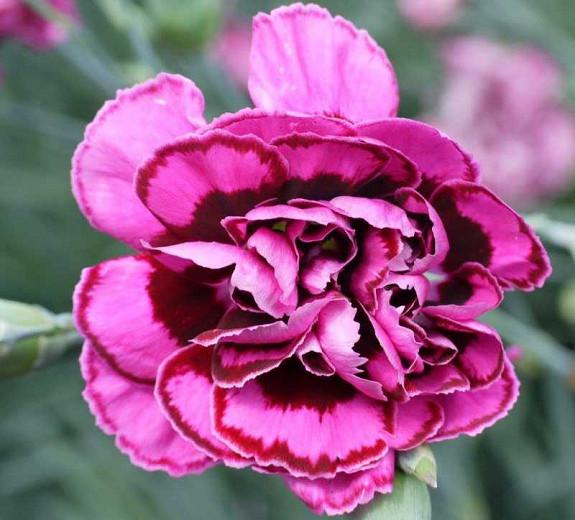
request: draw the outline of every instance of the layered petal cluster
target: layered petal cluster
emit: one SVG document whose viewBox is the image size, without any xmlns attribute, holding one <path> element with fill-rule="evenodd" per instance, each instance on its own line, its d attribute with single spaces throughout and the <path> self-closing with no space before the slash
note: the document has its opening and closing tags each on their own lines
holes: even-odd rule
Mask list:
<svg viewBox="0 0 575 520">
<path fill-rule="evenodd" d="M 443 59 L 447 73 L 445 85 L 438 107 L 431 119 L 433 123 L 456 138 L 472 152 L 481 165 L 483 182 L 506 201 L 516 206 L 526 208 L 551 197 L 559 195 L 575 182 L 575 114 L 560 101 L 565 82 L 558 64 L 548 55 L 539 49 L 526 45 L 512 47 L 480 37 L 462 37 L 447 41 L 443 50 Z"/>
<path fill-rule="evenodd" d="M 79 15 L 74 0 L 45 0 L 46 8 L 61 16 L 62 20 L 54 21 L 46 17 L 40 12 L 23 0 L 0 0 L 0 39 L 11 38 L 19 40 L 26 45 L 35 50 L 46 50 L 64 41 L 69 33 L 65 24 L 79 21 Z"/>
<path fill-rule="evenodd" d="M 393 488 L 395 452 L 464 434 L 475 435 L 507 414 L 518 396 L 518 382 L 496 331 L 476 320 L 500 304 L 505 289 L 531 290 L 543 284 L 551 269 L 544 249 L 522 218 L 478 182 L 475 162 L 446 136 L 424 123 L 395 117 L 398 104 L 397 81 L 384 51 L 362 30 L 316 6 L 297 4 L 255 17 L 249 88 L 256 107 L 205 122 L 203 95 L 189 79 L 165 74 L 121 93 L 101 108 L 73 159 L 73 190 L 82 210 L 94 227 L 131 245 L 138 252 L 85 269 L 75 293 L 75 318 L 86 340 L 81 363 L 87 386 L 84 394 L 102 430 L 116 436 L 117 445 L 137 465 L 178 476 L 198 472 L 218 463 L 277 475 L 317 513 L 342 514 Z"/>
</svg>

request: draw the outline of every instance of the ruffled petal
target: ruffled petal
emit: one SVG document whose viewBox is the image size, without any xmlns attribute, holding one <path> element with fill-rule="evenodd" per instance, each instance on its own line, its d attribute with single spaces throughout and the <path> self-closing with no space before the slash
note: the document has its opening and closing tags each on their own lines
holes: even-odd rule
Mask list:
<svg viewBox="0 0 575 520">
<path fill-rule="evenodd" d="M 456 365 L 468 379 L 472 389 L 488 386 L 499 378 L 504 367 L 505 352 L 500 337 L 494 329 L 482 323 L 470 321 L 466 322 L 457 322 L 445 319 L 437 320 L 442 334 L 452 342 L 458 348 L 458 354 L 454 361 Z"/>
<path fill-rule="evenodd" d="M 162 470 L 175 477 L 202 472 L 216 463 L 176 432 L 162 414 L 154 398 L 153 385 L 137 383 L 119 374 L 108 365 L 87 342 L 84 347 L 80 360 L 82 372 L 86 385 L 83 395 L 96 419 L 98 426 L 108 434 L 116 436 L 116 443 L 121 452 L 128 454 L 132 463 L 147 470 Z"/>
<path fill-rule="evenodd" d="M 227 465 L 234 467 L 243 467 L 249 465 L 250 461 L 231 450 L 216 437 L 212 434 L 212 425 L 210 415 L 211 404 L 210 399 L 213 382 L 211 374 L 212 358 L 212 350 L 193 345 L 179 350 L 164 362 L 159 369 L 155 392 L 158 403 L 173 426 L 182 436 L 189 440 L 200 450 L 216 460 L 221 460 Z"/>
<path fill-rule="evenodd" d="M 441 406 L 431 398 L 423 397 L 414 397 L 403 403 L 397 404 L 396 413 L 395 429 L 388 439 L 389 446 L 395 449 L 402 450 L 410 450 L 424 443 L 436 435 L 444 423 L 444 412 Z"/>
<path fill-rule="evenodd" d="M 358 125 L 356 129 L 359 135 L 377 139 L 398 150 L 414 162 L 422 175 L 422 182 L 418 189 L 426 196 L 430 195 L 436 187 L 451 179 L 459 179 L 473 181 L 478 180 L 478 168 L 470 156 L 461 150 L 457 144 L 438 130 L 427 124 L 414 120 L 399 118 L 393 118 L 362 125 Z"/>
<path fill-rule="evenodd" d="M 153 383 L 158 366 L 165 358 L 200 332 L 216 326 L 225 309 L 225 305 L 220 301 L 214 288 L 196 283 L 184 274 L 171 271 L 150 256 L 138 256 L 113 259 L 84 270 L 74 296 L 74 310 L 77 326 L 82 334 L 108 363 L 125 376 L 135 381 Z"/>
<path fill-rule="evenodd" d="M 166 234 L 166 229 L 145 207 L 138 198 L 133 188 L 133 181 L 139 166 L 159 147 L 182 135 L 194 131 L 206 123 L 203 117 L 204 103 L 202 94 L 192 81 L 178 75 L 160 74 L 156 78 L 129 89 L 119 91 L 115 100 L 107 102 L 87 129 L 83 141 L 78 147 L 73 157 L 72 178 L 74 195 L 83 213 L 95 228 L 138 248 L 141 239 L 152 240 Z"/>
<path fill-rule="evenodd" d="M 259 203 L 276 196 L 287 175 L 287 165 L 277 151 L 254 136 L 235 136 L 219 129 L 199 135 L 191 135 L 156 150 L 155 155 L 139 169 L 136 180 L 137 193 L 148 209 L 177 234 L 191 240 L 229 242 L 230 238 L 220 223 L 223 218 L 232 215 L 242 215 Z"/>
<path fill-rule="evenodd" d="M 279 8 L 268 14 L 259 14 L 254 18 L 249 89 L 255 105 L 268 111 L 281 110 L 341 117 L 352 121 L 373 120 L 396 115 L 399 99 L 397 81 L 391 65 L 385 53 L 366 32 L 355 28 L 350 22 L 339 17 L 333 18 L 328 11 L 315 5 L 296 4 Z"/>
<path fill-rule="evenodd" d="M 305 478 L 283 477 L 289 489 L 301 499 L 315 514 L 339 515 L 352 512 L 357 506 L 369 503 L 377 493 L 385 494 L 392 492 L 395 472 L 394 466 L 395 456 L 393 451 L 389 451 L 377 465 L 370 469 L 360 471 L 350 474 L 341 473 L 330 479 L 321 478 L 312 480 Z"/>
<path fill-rule="evenodd" d="M 255 135 L 266 142 L 270 142 L 276 138 L 291 134 L 313 133 L 318 135 L 333 136 L 355 136 L 356 132 L 351 124 L 343 120 L 319 115 L 289 114 L 280 112 L 274 113 L 258 109 L 247 108 L 235 113 L 228 113 L 214 119 L 206 129 L 221 129 L 237 135 Z"/>
<path fill-rule="evenodd" d="M 319 200 L 332 198 L 341 195 L 352 194 L 361 189 L 372 197 L 386 195 L 394 192 L 399 187 L 417 185 L 419 181 L 418 173 L 414 165 L 398 151 L 376 142 L 368 142 L 351 137 L 321 136 L 310 134 L 292 134 L 275 139 L 273 143 L 288 161 L 290 181 L 282 192 L 283 197 L 290 199 L 294 197 Z"/>
<path fill-rule="evenodd" d="M 284 468 L 292 475 L 298 477 L 332 477 L 339 472 L 353 472 L 377 461 L 388 451 L 384 439 L 385 431 L 391 427 L 383 403 L 370 399 L 358 392 L 350 385 L 337 377 L 317 377 L 307 372 L 296 358 L 292 358 L 273 371 L 263 375 L 240 388 L 230 389 L 215 387 L 213 397 L 214 431 L 231 448 L 247 457 L 253 457 L 259 466 L 271 465 Z"/>
<path fill-rule="evenodd" d="M 445 414 L 445 420 L 444 424 L 432 441 L 436 442 L 455 438 L 462 434 L 473 436 L 477 435 L 507 415 L 517 400 L 519 393 L 519 382 L 511 363 L 506 357 L 503 372 L 500 378 L 488 387 L 466 392 L 456 392 L 452 394 L 436 397 L 437 402 L 441 404 Z"/>
<path fill-rule="evenodd" d="M 354 319 L 357 312 L 346 299 L 328 304 L 320 313 L 315 330 L 322 352 L 340 377 L 368 396 L 380 400 L 385 400 L 381 385 L 377 382 L 361 377 L 364 372 L 361 367 L 368 361 L 353 349 L 356 344 L 360 339 L 360 324 Z"/>
<path fill-rule="evenodd" d="M 446 229 L 450 245 L 449 252 L 443 264 L 444 269 L 449 272 L 456 270 L 466 262 L 477 262 L 488 268 L 505 288 L 514 287 L 527 291 L 541 287 L 551 272 L 548 256 L 536 235 L 520 216 L 485 187 L 464 181 L 453 181 L 444 184 L 436 190 L 431 200 L 441 218 Z"/>
<path fill-rule="evenodd" d="M 474 319 L 489 311 L 498 307 L 502 301 L 503 294 L 497 281 L 489 271 L 479 263 L 469 262 L 464 264 L 456 271 L 450 274 L 447 279 L 434 286 L 430 297 L 431 301 L 426 304 L 424 311 L 427 315 L 443 317 L 455 320 L 469 320 Z"/>
</svg>

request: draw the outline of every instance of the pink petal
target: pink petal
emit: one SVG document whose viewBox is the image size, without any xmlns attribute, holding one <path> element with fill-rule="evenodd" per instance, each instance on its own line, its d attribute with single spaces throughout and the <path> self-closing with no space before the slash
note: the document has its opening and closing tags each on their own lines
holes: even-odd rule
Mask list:
<svg viewBox="0 0 575 520">
<path fill-rule="evenodd" d="M 212 363 L 212 375 L 216 384 L 222 387 L 241 387 L 248 381 L 279 366 L 283 360 L 292 355 L 298 347 L 298 341 L 292 341 L 283 343 L 260 345 L 255 345 L 232 343 L 220 343 L 215 348 Z"/>
<path fill-rule="evenodd" d="M 317 115 L 313 116 L 301 114 L 271 113 L 258 109 L 247 108 L 235 113 L 223 115 L 213 120 L 207 128 L 212 129 L 218 128 L 237 135 L 255 135 L 266 142 L 270 142 L 276 138 L 291 134 L 313 133 L 318 135 L 333 136 L 351 136 L 356 135 L 352 125 L 344 120 Z"/>
<path fill-rule="evenodd" d="M 295 358 L 284 362 L 281 366 L 238 389 L 215 388 L 213 396 L 213 412 L 215 433 L 230 447 L 247 457 L 253 457 L 259 466 L 275 465 L 284 468 L 293 476 L 315 477 L 332 477 L 339 472 L 353 472 L 377 461 L 388 451 L 383 437 L 390 426 L 385 410 L 379 402 L 368 398 L 358 392 L 349 384 L 336 377 L 319 377 L 309 374 Z"/>
<path fill-rule="evenodd" d="M 375 291 L 381 284 L 388 274 L 390 266 L 390 261 L 399 255 L 403 247 L 401 237 L 397 231 L 389 229 L 378 230 L 369 227 L 361 239 L 356 265 L 351 275 L 351 289 L 360 302 L 370 311 L 374 308 L 376 300 Z"/>
<path fill-rule="evenodd" d="M 196 283 L 185 276 L 169 270 L 150 256 L 138 256 L 113 259 L 84 270 L 74 296 L 74 310 L 77 326 L 82 334 L 108 363 L 125 376 L 135 381 L 153 383 L 159 364 L 180 346 L 185 345 L 193 336 L 216 325 L 225 310 L 224 304 L 218 299 L 214 288 Z"/>
<path fill-rule="evenodd" d="M 280 320 L 269 323 L 247 325 L 243 323 L 236 327 L 213 329 L 200 334 L 194 338 L 195 343 L 205 346 L 210 346 L 222 342 L 246 344 L 257 344 L 261 345 L 285 342 L 299 337 L 308 331 L 315 322 L 319 313 L 330 302 L 345 299 L 341 294 L 333 292 L 309 301 L 300 306 L 291 314 L 286 322 Z"/>
<path fill-rule="evenodd" d="M 369 503 L 377 493 L 388 494 L 393 490 L 395 456 L 393 451 L 389 451 L 376 466 L 371 469 L 363 470 L 350 474 L 341 473 L 330 479 L 321 478 L 312 480 L 305 478 L 283 477 L 289 489 L 299 497 L 315 514 L 339 515 L 352 512 L 357 506 Z"/>
<path fill-rule="evenodd" d="M 396 191 L 396 197 L 400 206 L 412 216 L 420 220 L 425 218 L 431 225 L 431 243 L 430 250 L 425 252 L 424 256 L 415 260 L 409 271 L 413 274 L 419 274 L 436 268 L 445 258 L 449 251 L 450 246 L 444 223 L 432 205 L 420 194 L 412 188 L 405 188 Z"/>
<path fill-rule="evenodd" d="M 505 358 L 504 369 L 501 377 L 488 387 L 466 392 L 458 392 L 448 395 L 440 396 L 436 398 L 443 408 L 445 415 L 445 423 L 434 438 L 433 442 L 455 438 L 462 434 L 475 436 L 507 415 L 517 400 L 519 393 L 519 383 L 512 365 L 509 360 Z"/>
<path fill-rule="evenodd" d="M 275 139 L 273 143 L 288 161 L 291 181 L 284 190 L 284 196 L 289 199 L 296 197 L 307 199 L 329 199 L 338 195 L 351 194 L 362 188 L 372 196 L 389 194 L 399 187 L 417 185 L 419 181 L 417 171 L 411 162 L 395 150 L 377 142 L 368 142 L 351 137 L 331 136 L 320 136 L 312 134 L 292 134 Z"/>
<path fill-rule="evenodd" d="M 485 313 L 498 307 L 503 299 L 503 294 L 496 280 L 487 269 L 478 263 L 469 262 L 464 264 L 456 271 L 450 274 L 447 279 L 437 285 L 434 289 L 432 299 L 424 308 L 424 312 L 430 316 L 446 317 L 455 320 L 467 320 L 474 319 Z"/>
<path fill-rule="evenodd" d="M 331 200 L 330 204 L 336 208 L 349 218 L 360 219 L 364 220 L 371 226 L 380 229 L 386 228 L 398 230 L 404 236 L 410 237 L 414 236 L 417 230 L 410 221 L 405 211 L 401 208 L 385 200 L 351 196 L 340 196 Z"/>
<path fill-rule="evenodd" d="M 73 157 L 72 178 L 74 194 L 83 213 L 94 227 L 140 249 L 140 239 L 151 240 L 166 233 L 165 227 L 145 208 L 134 192 L 133 182 L 137 169 L 144 160 L 151 156 L 156 148 L 182 135 L 194 131 L 206 123 L 203 118 L 204 101 L 202 94 L 192 81 L 178 75 L 160 74 L 156 78 L 126 90 L 119 91 L 115 100 L 107 102 L 87 128 L 83 142 L 78 147 Z"/>
<path fill-rule="evenodd" d="M 414 163 L 422 174 L 422 184 L 418 189 L 427 196 L 431 194 L 434 188 L 451 179 L 459 179 L 476 181 L 478 177 L 478 169 L 471 157 L 460 149 L 458 145 L 448 137 L 433 127 L 424 123 L 408 119 L 394 118 L 357 126 L 357 131 L 360 135 L 376 139 L 400 151 Z"/>
<path fill-rule="evenodd" d="M 385 400 L 381 385 L 376 382 L 361 377 L 364 372 L 361 367 L 368 361 L 353 349 L 360 338 L 360 324 L 354 319 L 357 312 L 347 300 L 331 302 L 321 311 L 315 329 L 322 351 L 340 377 L 368 396 L 376 399 Z"/>
<path fill-rule="evenodd" d="M 210 417 L 210 396 L 213 383 L 211 374 L 212 356 L 212 350 L 194 345 L 179 350 L 164 362 L 159 369 L 155 392 L 158 403 L 174 428 L 200 450 L 216 460 L 221 460 L 227 465 L 234 467 L 242 467 L 249 465 L 249 461 L 231 450 L 216 437 L 214 436 Z"/>
<path fill-rule="evenodd" d="M 137 193 L 146 206 L 163 222 L 177 233 L 191 240 L 228 242 L 229 238 L 220 223 L 223 218 L 232 215 L 242 215 L 259 203 L 275 196 L 287 176 L 287 166 L 276 150 L 253 136 L 235 136 L 219 129 L 199 135 L 191 135 L 158 149 L 152 158 L 139 169 L 136 181 Z"/>
<path fill-rule="evenodd" d="M 193 444 L 182 438 L 171 426 L 161 413 L 154 397 L 152 385 L 137 383 L 124 377 L 111 368 L 87 342 L 84 347 L 80 360 L 82 372 L 86 385 L 83 395 L 96 419 L 98 426 L 108 434 L 116 436 L 116 443 L 119 449 L 130 457 L 132 463 L 149 471 L 162 470 L 175 477 L 193 473 L 199 473 L 214 465 L 214 461 L 196 448 Z"/>
<path fill-rule="evenodd" d="M 449 394 L 458 391 L 465 391 L 470 389 L 470 385 L 469 381 L 462 371 L 452 364 L 446 364 L 444 365 L 426 365 L 423 373 L 417 374 L 412 374 L 406 379 L 405 386 L 410 396 L 422 395 Z"/>
<path fill-rule="evenodd" d="M 472 321 L 459 322 L 443 319 L 437 321 L 441 328 L 441 332 L 456 345 L 459 353 L 455 359 L 456 365 L 468 379 L 472 389 L 488 386 L 499 377 L 503 369 L 505 355 L 502 343 L 496 331 L 490 327 L 481 323 Z"/>
<path fill-rule="evenodd" d="M 445 225 L 450 245 L 449 252 L 443 264 L 446 271 L 454 271 L 467 261 L 477 262 L 488 268 L 505 287 L 514 287 L 528 291 L 541 287 L 551 272 L 548 256 L 539 240 L 522 218 L 486 188 L 475 184 L 461 181 L 453 181 L 444 184 L 435 192 L 431 200 Z"/>
<path fill-rule="evenodd" d="M 317 376 L 331 376 L 335 374 L 335 368 L 322 351 L 317 335 L 311 330 L 305 337 L 299 346 L 296 353 L 301 363 L 308 372 Z"/>
<path fill-rule="evenodd" d="M 214 269 L 220 269 L 233 265 L 235 266 L 229 281 L 231 287 L 251 294 L 258 308 L 276 318 L 280 318 L 294 310 L 297 304 L 297 292 L 295 291 L 296 263 L 291 245 L 284 243 L 280 237 L 275 244 L 284 247 L 274 251 L 273 259 L 269 241 L 271 237 L 267 233 L 275 233 L 268 230 L 259 230 L 265 232 L 257 234 L 251 245 L 257 245 L 259 249 L 268 255 L 267 259 L 259 255 L 254 251 L 246 250 L 232 245 L 215 242 L 184 242 L 171 246 L 157 247 L 153 249 L 181 259 L 190 260 L 199 266 Z M 274 253 L 283 253 L 284 257 L 278 258 Z"/>
<path fill-rule="evenodd" d="M 268 111 L 279 110 L 341 117 L 354 121 L 378 119 L 396 115 L 399 98 L 396 77 L 386 54 L 365 31 L 359 31 L 349 22 L 339 17 L 333 18 L 328 11 L 314 5 L 305 6 L 299 3 L 288 7 L 282 7 L 267 14 L 259 14 L 254 18 L 249 89 L 255 105 Z"/>
<path fill-rule="evenodd" d="M 395 430 L 388 437 L 389 446 L 399 450 L 408 450 L 417 447 L 436 435 L 444 423 L 444 412 L 441 406 L 430 398 L 424 397 L 414 397 L 405 402 L 397 404 L 396 413 Z"/>
</svg>

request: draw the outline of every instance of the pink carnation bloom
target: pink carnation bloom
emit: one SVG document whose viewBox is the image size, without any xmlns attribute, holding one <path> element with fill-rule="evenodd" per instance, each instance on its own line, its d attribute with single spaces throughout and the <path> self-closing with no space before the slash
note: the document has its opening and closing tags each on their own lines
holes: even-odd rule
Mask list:
<svg viewBox="0 0 575 520">
<path fill-rule="evenodd" d="M 16 38 L 26 45 L 36 50 L 46 50 L 65 41 L 68 31 L 64 24 L 51 21 L 45 18 L 22 0 L 0 0 L 0 39 L 9 38 Z M 49 6 L 71 20 L 78 20 L 79 16 L 75 5 L 74 0 L 45 0 Z"/>
<path fill-rule="evenodd" d="M 73 157 L 74 194 L 91 225 L 135 247 L 137 254 L 110 260 L 85 270 L 75 293 L 75 318 L 86 340 L 80 363 L 87 386 L 84 394 L 99 425 L 138 466 L 178 476 L 201 471 L 219 463 L 277 475 L 316 513 L 342 514 L 393 488 L 395 453 L 426 443 L 479 433 L 506 415 L 518 397 L 518 381 L 496 331 L 475 319 L 500 304 L 505 290 L 540 287 L 550 272 L 548 258 L 538 239 L 521 217 L 477 181 L 477 169 L 471 158 L 446 136 L 426 124 L 396 117 L 398 93 L 395 75 L 384 51 L 364 31 L 316 6 L 297 4 L 255 17 L 249 88 L 256 107 L 205 122 L 203 95 L 190 79 L 166 74 L 122 92 L 100 110 Z"/>
<path fill-rule="evenodd" d="M 442 29 L 455 21 L 459 14 L 464 0 L 397 0 L 397 5 L 399 10 L 402 15 L 410 24 L 416 28 L 424 30 L 437 30 Z"/>
<path fill-rule="evenodd" d="M 432 120 L 435 124 L 456 138 L 472 152 L 482 167 L 482 181 L 508 202 L 525 208 L 564 191 L 575 179 L 575 116 L 558 101 L 563 84 L 559 68 L 551 57 L 539 50 L 529 46 L 508 47 L 482 38 L 466 38 L 452 39 L 444 48 L 443 56 L 448 76 L 438 111 Z"/>
<path fill-rule="evenodd" d="M 249 25 L 240 20 L 233 20 L 226 23 L 220 32 L 213 41 L 210 51 L 213 57 L 223 68 L 234 82 L 240 87 L 247 87 L 249 75 L 249 68 L 251 44 L 251 31 Z"/>
</svg>

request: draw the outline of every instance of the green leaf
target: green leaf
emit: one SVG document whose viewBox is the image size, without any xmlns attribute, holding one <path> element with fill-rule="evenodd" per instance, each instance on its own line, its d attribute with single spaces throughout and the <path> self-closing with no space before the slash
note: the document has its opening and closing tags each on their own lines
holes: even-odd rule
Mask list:
<svg viewBox="0 0 575 520">
<path fill-rule="evenodd" d="M 408 474 L 412 475 L 433 488 L 437 488 L 437 466 L 435 458 L 431 448 L 427 445 L 423 445 L 414 449 L 403 452 L 398 452 L 398 463 L 401 469 Z"/>
<path fill-rule="evenodd" d="M 355 513 L 352 517 L 358 520 L 431 520 L 431 505 L 428 488 L 426 484 L 414 477 L 401 472 L 396 472 L 394 488 L 393 492 L 388 495 L 383 495 L 373 501 L 367 506 Z"/>
</svg>

